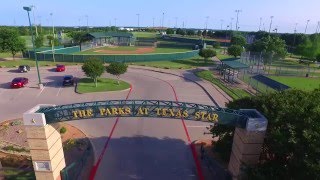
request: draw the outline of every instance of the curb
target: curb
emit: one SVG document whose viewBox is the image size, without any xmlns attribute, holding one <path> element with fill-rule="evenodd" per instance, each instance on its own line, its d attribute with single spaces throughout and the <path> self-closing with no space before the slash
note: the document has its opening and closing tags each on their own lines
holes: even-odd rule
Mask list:
<svg viewBox="0 0 320 180">
<path fill-rule="evenodd" d="M 147 69 L 135 67 L 131 67 L 129 68 L 136 69 L 145 70 L 155 72 L 166 74 L 173 75 L 179 77 L 180 77 L 187 80 L 192 82 L 196 84 L 204 91 L 214 104 L 218 107 L 221 107 L 218 104 L 207 90 L 199 83 L 191 79 L 184 77 L 183 76 L 168 72 L 164 72 L 160 70 Z"/>
</svg>

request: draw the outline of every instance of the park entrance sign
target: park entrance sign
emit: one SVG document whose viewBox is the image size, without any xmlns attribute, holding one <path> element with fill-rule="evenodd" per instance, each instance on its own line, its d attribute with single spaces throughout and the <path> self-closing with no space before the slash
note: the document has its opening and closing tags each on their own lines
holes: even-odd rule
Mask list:
<svg viewBox="0 0 320 180">
<path fill-rule="evenodd" d="M 244 128 L 246 125 L 248 117 L 245 113 L 240 111 L 217 107 L 192 103 L 170 101 L 150 100 L 110 100 L 108 101 L 103 101 L 80 103 L 49 107 L 43 107 L 38 110 L 37 113 L 44 113 L 46 118 L 47 123 L 84 119 L 102 118 L 119 117 L 147 117 L 162 118 L 181 119 L 208 122 L 229 125 Z"/>
<path fill-rule="evenodd" d="M 235 130 L 231 156 L 228 168 L 235 180 L 241 172 L 241 166 L 244 164 L 255 164 L 258 162 L 267 125 L 267 119 L 255 109 L 247 109 L 235 110 L 213 106 L 191 103 L 171 101 L 151 100 L 110 100 L 108 101 L 101 101 L 71 104 L 67 105 L 55 105 L 41 104 L 36 106 L 23 114 L 23 121 L 25 126 L 28 144 L 30 148 L 30 152 L 36 177 L 38 179 L 54 180 L 60 177 L 60 171 L 66 167 L 60 133 L 54 128 L 50 124 L 58 122 L 86 119 L 122 117 L 140 117 L 163 118 L 191 120 L 212 123 L 227 125 L 236 127 Z"/>
</svg>

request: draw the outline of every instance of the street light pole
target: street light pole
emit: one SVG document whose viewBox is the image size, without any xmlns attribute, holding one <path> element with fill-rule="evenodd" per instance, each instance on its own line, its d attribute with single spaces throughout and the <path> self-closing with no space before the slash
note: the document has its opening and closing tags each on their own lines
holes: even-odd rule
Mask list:
<svg viewBox="0 0 320 180">
<path fill-rule="evenodd" d="M 53 39 L 52 39 L 51 43 L 53 58 L 54 63 L 55 61 L 55 50 L 54 45 L 55 37 L 54 26 L 53 17 L 53 13 L 50 13 L 52 24 Z"/>
<path fill-rule="evenodd" d="M 29 11 L 31 11 L 31 7 L 23 7 L 23 9 L 27 11 L 29 23 L 29 26 L 32 39 L 32 43 L 34 55 L 36 63 L 36 67 L 37 71 L 39 84 L 38 83 L 39 89 L 43 89 L 43 83 L 42 85 L 39 71 L 38 61 L 35 47 L 34 42 L 34 37 L 33 35 L 31 22 L 30 18 Z"/>
<path fill-rule="evenodd" d="M 36 24 L 34 12 L 36 10 L 32 11 L 33 15 L 33 22 L 34 20 L 33 25 L 35 26 L 36 36 L 37 38 L 38 34 L 37 25 Z M 33 5 L 32 4 L 31 8 L 35 9 L 35 6 Z"/>
<path fill-rule="evenodd" d="M 307 30 L 308 24 L 310 20 L 307 20 L 307 21 L 304 34 L 306 34 Z"/>
</svg>

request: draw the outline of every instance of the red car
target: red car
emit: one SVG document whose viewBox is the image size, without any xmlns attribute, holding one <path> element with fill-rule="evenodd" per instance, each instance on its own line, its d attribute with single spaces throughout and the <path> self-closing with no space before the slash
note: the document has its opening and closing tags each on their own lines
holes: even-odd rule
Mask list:
<svg viewBox="0 0 320 180">
<path fill-rule="evenodd" d="M 61 72 L 65 71 L 65 65 L 58 65 L 57 64 L 56 69 L 57 72 Z"/>
<path fill-rule="evenodd" d="M 28 78 L 20 77 L 16 78 L 14 78 L 11 83 L 11 88 L 20 88 L 25 86 L 28 82 Z"/>
</svg>

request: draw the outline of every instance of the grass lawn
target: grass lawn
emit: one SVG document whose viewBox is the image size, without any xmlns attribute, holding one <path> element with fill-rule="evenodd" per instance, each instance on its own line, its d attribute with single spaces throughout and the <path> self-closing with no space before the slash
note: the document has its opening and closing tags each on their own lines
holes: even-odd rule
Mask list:
<svg viewBox="0 0 320 180">
<path fill-rule="evenodd" d="M 120 81 L 120 82 L 119 86 L 116 79 L 103 78 L 99 78 L 98 81 L 98 85 L 96 88 L 92 79 L 88 78 L 81 78 L 77 85 L 77 92 L 82 93 L 102 92 L 109 91 L 118 91 L 130 88 L 130 84 L 124 81 Z"/>
<path fill-rule="evenodd" d="M 132 32 L 134 36 L 140 38 L 138 37 L 143 38 L 156 38 L 157 33 L 153 32 Z"/>
<path fill-rule="evenodd" d="M 220 80 L 214 77 L 211 71 L 205 70 L 203 71 L 197 72 L 196 75 L 201 78 L 207 80 L 216 85 L 225 92 L 233 99 L 239 99 L 244 97 L 251 96 L 249 93 L 242 89 L 230 87 L 228 87 L 222 83 L 221 84 Z"/>
<path fill-rule="evenodd" d="M 291 87 L 291 88 L 295 88 L 297 89 L 310 91 L 316 89 L 316 88 L 320 88 L 320 78 L 315 78 L 297 77 L 296 77 L 278 76 L 267 76 L 275 80 Z"/>
<path fill-rule="evenodd" d="M 12 54 L 9 52 L 4 52 L 0 53 L 0 58 L 12 58 Z M 22 54 L 20 53 L 18 53 L 14 56 L 17 57 L 22 57 Z"/>
<path fill-rule="evenodd" d="M 31 59 L 21 59 L 17 60 L 14 60 L 0 61 L 0 66 L 3 67 L 10 67 L 8 68 L 16 67 L 20 65 L 28 65 L 32 67 L 35 67 L 35 60 Z M 39 61 L 39 66 L 55 66 L 57 64 L 72 65 L 81 64 L 81 63 L 63 62 L 43 61 Z"/>
<path fill-rule="evenodd" d="M 28 171 L 28 172 L 13 168 L 9 168 L 11 169 L 7 169 L 3 171 L 3 175 L 4 175 L 6 180 L 33 180 L 33 179 L 35 180 L 35 175 L 33 171 Z"/>
<path fill-rule="evenodd" d="M 215 65 L 214 62 L 210 61 L 209 60 L 206 64 L 203 59 L 204 58 L 198 57 L 196 57 L 196 58 L 180 60 L 170 61 L 160 61 L 144 62 L 128 63 L 130 64 L 143 66 L 147 66 L 159 68 L 170 69 L 190 69 L 196 67 L 211 66 Z"/>
</svg>

